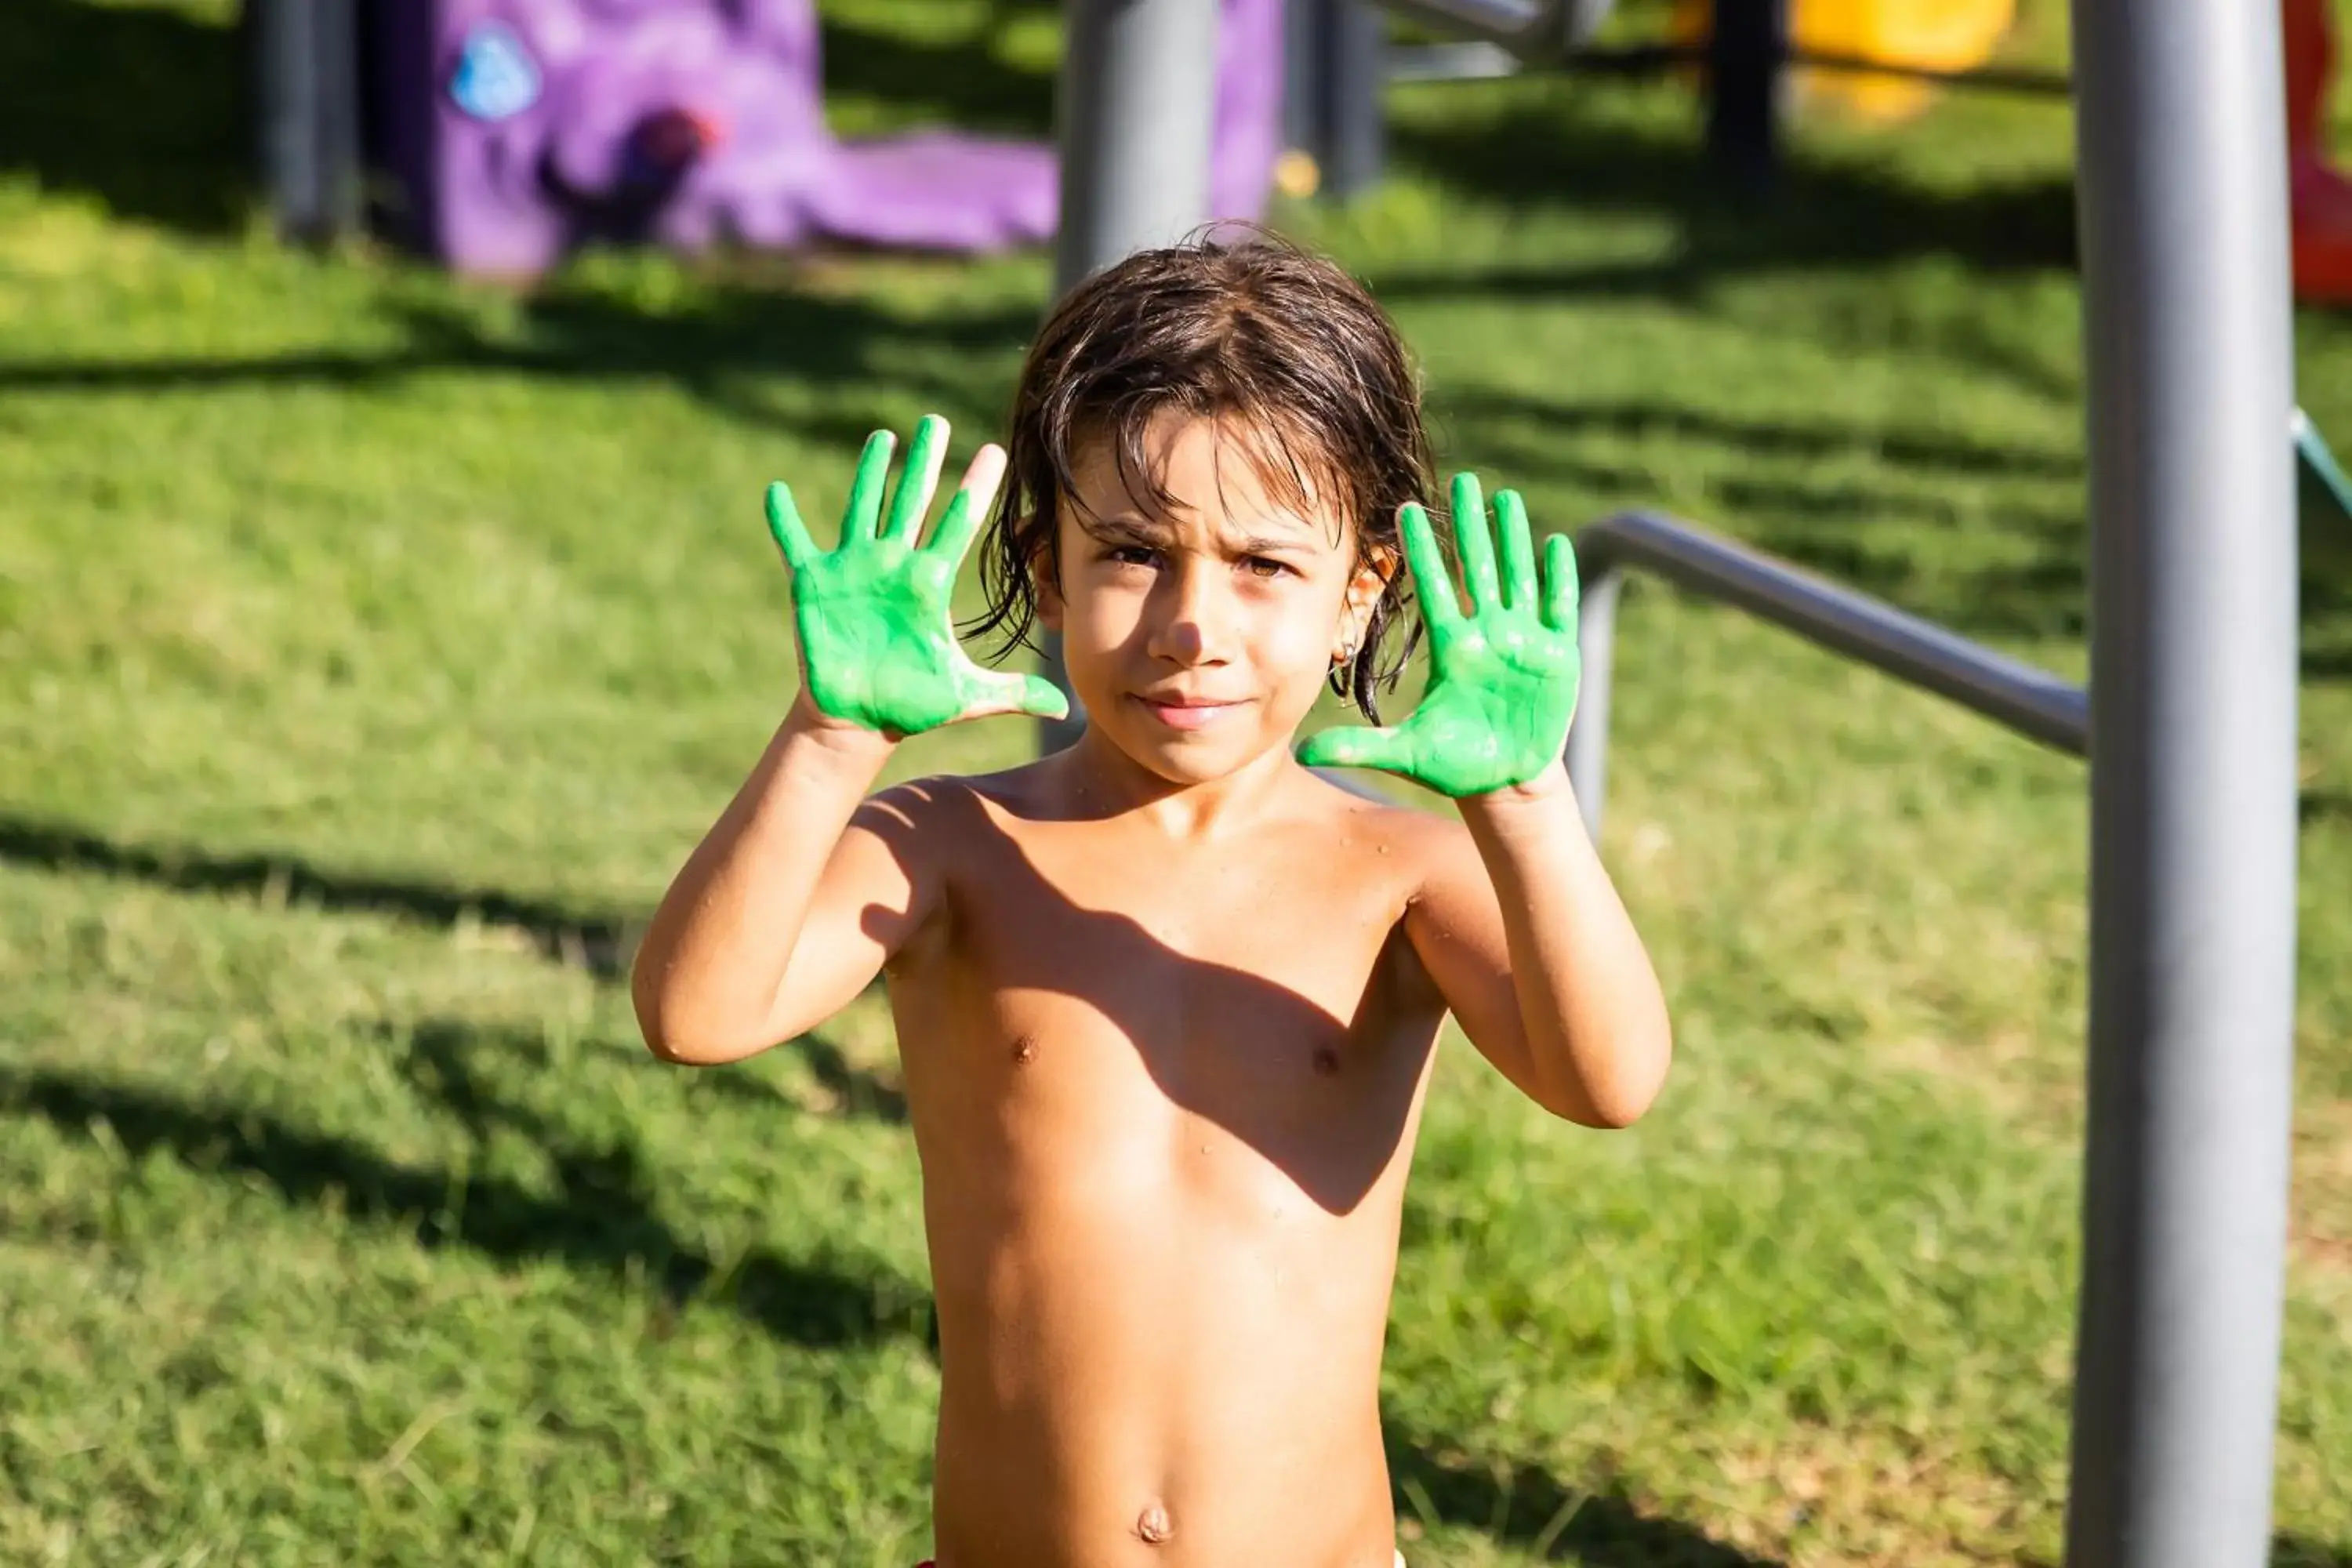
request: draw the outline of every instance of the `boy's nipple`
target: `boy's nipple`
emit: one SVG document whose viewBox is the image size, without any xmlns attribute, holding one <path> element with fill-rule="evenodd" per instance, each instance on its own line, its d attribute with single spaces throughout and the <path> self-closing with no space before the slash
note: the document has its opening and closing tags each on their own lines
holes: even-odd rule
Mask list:
<svg viewBox="0 0 2352 1568">
<path fill-rule="evenodd" d="M 1144 1509 L 1139 1518 L 1135 1531 L 1141 1540 L 1151 1545 L 1163 1544 L 1172 1537 L 1173 1526 L 1166 1509 L 1160 1503 L 1153 1502 Z"/>
</svg>

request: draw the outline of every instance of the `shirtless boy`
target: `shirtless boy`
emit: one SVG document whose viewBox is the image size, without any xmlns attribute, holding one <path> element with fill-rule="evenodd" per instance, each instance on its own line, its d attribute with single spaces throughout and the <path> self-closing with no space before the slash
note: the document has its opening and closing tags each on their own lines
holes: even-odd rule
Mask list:
<svg viewBox="0 0 2352 1568">
<path fill-rule="evenodd" d="M 1078 287 L 1041 331 L 1023 371 L 1007 448 L 982 447 L 932 533 L 923 533 L 947 439 L 941 421 L 921 423 L 886 510 L 888 436 L 868 441 L 835 550 L 814 545 L 781 485 L 770 492 L 771 521 L 790 568 L 803 682 L 755 770 L 678 875 L 647 932 L 633 977 L 644 1035 L 663 1059 L 698 1066 L 737 1061 L 810 1030 L 881 976 L 893 1009 L 921 1174 L 942 1370 L 932 1513 L 939 1568 L 1390 1568 L 1395 1527 L 1379 1422 L 1378 1379 L 1406 1177 L 1441 1020 L 1449 1013 L 1504 1077 L 1555 1115 L 1591 1128 L 1630 1124 L 1657 1094 L 1670 1057 L 1668 1016 L 1648 957 L 1583 829 L 1560 759 L 1578 681 L 1573 562 L 1562 538 L 1538 561 L 1517 497 L 1498 494 L 1491 529 L 1475 479 L 1454 479 L 1448 563 L 1413 370 L 1383 312 L 1343 271 L 1256 237 L 1142 253 Z M 1068 749 L 1003 773 L 871 789 L 904 735 L 984 715 L 1063 711 L 1052 685 L 972 664 L 950 624 L 951 582 L 984 514 L 991 630 L 1056 629 L 1087 727 Z M 1425 625 L 1433 676 L 1418 708 L 1395 729 L 1339 729 L 1291 745 L 1326 679 L 1370 715 Z M 1304 765 L 1385 767 L 1454 797 L 1460 819 L 1371 804 Z"/>
</svg>

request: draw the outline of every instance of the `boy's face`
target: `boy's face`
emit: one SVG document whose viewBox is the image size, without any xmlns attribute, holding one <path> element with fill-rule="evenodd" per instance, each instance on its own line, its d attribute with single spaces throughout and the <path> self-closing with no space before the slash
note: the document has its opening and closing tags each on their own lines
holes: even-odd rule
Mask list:
<svg viewBox="0 0 2352 1568">
<path fill-rule="evenodd" d="M 1172 783 L 1198 783 L 1224 776 L 1288 741 L 1315 701 L 1339 652 L 1352 650 L 1384 584 L 1381 571 L 1360 565 L 1353 528 L 1320 504 L 1305 516 L 1269 495 L 1242 427 L 1167 411 L 1148 426 L 1143 445 L 1175 507 L 1161 516 L 1127 489 L 1109 442 L 1094 442 L 1076 465 L 1078 507 L 1063 504 L 1056 522 L 1061 588 L 1041 582 L 1040 618 L 1061 634 L 1070 683 L 1093 725 L 1127 755 Z"/>
</svg>

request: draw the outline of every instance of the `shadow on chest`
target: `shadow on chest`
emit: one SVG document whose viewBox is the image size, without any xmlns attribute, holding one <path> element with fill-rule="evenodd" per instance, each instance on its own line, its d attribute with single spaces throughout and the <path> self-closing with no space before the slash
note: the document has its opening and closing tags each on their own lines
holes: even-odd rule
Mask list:
<svg viewBox="0 0 2352 1568">
<path fill-rule="evenodd" d="M 1286 898 L 1246 870 L 1147 884 L 1099 875 L 1076 890 L 1024 863 L 999 880 L 985 909 L 970 914 L 961 958 L 1003 1053 L 990 1071 L 1017 1106 L 1117 1103 L 1119 1096 L 1145 1097 L 1219 1126 L 1280 1166 L 1325 1209 L 1351 1208 L 1394 1152 L 1407 1125 L 1438 1018 L 1413 986 L 1411 952 L 1393 914 L 1359 889 L 1337 889 L 1313 908 Z M 1081 899 L 1124 896 L 1118 907 L 1090 907 Z"/>
</svg>

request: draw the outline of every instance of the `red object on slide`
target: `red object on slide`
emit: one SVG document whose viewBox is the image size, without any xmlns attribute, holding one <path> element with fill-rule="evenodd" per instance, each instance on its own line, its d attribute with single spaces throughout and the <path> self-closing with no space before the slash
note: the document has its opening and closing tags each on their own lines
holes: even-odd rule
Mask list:
<svg viewBox="0 0 2352 1568">
<path fill-rule="evenodd" d="M 2326 105 L 2336 62 L 2330 0 L 2283 0 L 2285 76 L 2294 289 L 2298 297 L 2311 301 L 2352 302 L 2352 182 L 2327 157 Z"/>
</svg>

